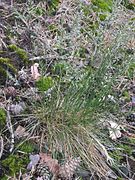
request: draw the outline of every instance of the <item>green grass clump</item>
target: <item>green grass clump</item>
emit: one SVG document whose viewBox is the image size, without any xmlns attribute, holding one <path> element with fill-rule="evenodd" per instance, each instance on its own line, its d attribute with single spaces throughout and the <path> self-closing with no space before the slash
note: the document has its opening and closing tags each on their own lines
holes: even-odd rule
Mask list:
<svg viewBox="0 0 135 180">
<path fill-rule="evenodd" d="M 65 91 L 61 91 L 62 84 L 58 82 L 55 86 L 49 100 L 44 99 L 38 105 L 34 107 L 35 111 L 34 112 L 42 127 L 44 126 L 47 130 L 46 135 L 46 142 L 51 150 L 52 151 L 57 150 L 61 146 L 63 154 L 66 153 L 71 154 L 75 156 L 80 156 L 88 166 L 88 167 L 93 168 L 100 172 L 102 174 L 99 167 L 103 161 L 98 162 L 98 154 L 96 150 L 101 147 L 98 142 L 93 138 L 92 133 L 98 134 L 100 139 L 100 134 L 97 133 L 99 128 L 95 128 L 100 121 L 100 115 L 106 113 L 114 113 L 118 103 L 114 103 L 110 106 L 108 106 L 108 95 L 110 95 L 112 91 L 113 86 L 118 77 L 124 75 L 129 66 L 134 60 L 133 56 L 126 53 L 122 54 L 120 50 L 123 45 L 124 37 L 121 37 L 121 31 L 118 35 L 119 38 L 114 41 L 108 48 L 104 47 L 103 42 L 101 31 L 105 29 L 100 29 L 98 33 L 94 36 L 91 31 L 87 33 L 89 40 L 94 39 L 93 41 L 97 43 L 97 48 L 92 60 L 96 61 L 98 58 L 99 64 L 92 72 L 90 68 L 85 68 L 85 73 L 82 74 L 76 73 L 78 81 L 74 80 L 68 87 Z M 114 66 L 113 60 L 118 58 L 116 57 L 121 57 L 121 53 L 123 62 L 118 66 Z M 65 66 L 61 65 L 56 68 L 59 75 L 64 67 Z M 120 161 L 121 157 L 120 151 L 115 156 L 116 161 Z M 114 74 L 110 70 L 114 68 Z M 43 85 L 42 81 L 40 81 L 40 85 Z M 77 72 L 81 70 L 76 70 Z"/>
<path fill-rule="evenodd" d="M 40 79 L 36 81 L 36 87 L 37 87 L 39 91 L 47 91 L 48 89 L 52 88 L 52 87 L 54 84 L 53 79 L 50 77 L 41 77 Z"/>
</svg>

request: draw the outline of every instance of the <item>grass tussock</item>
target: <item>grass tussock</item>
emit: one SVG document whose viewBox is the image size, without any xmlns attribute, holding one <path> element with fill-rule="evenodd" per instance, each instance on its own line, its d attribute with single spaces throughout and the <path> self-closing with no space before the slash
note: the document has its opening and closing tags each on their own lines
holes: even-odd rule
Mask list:
<svg viewBox="0 0 135 180">
<path fill-rule="evenodd" d="M 110 14 L 108 14 L 105 21 L 101 21 L 97 13 L 95 17 L 97 20 L 90 19 L 86 10 L 88 10 L 86 5 L 82 4 L 84 11 L 79 11 L 80 5 L 78 8 L 75 2 L 63 1 L 70 6 L 68 20 L 71 27 L 70 33 L 59 23 L 60 28 L 56 25 L 59 30 L 59 32 L 53 36 L 57 37 L 55 44 L 59 45 L 60 50 L 57 54 L 58 58 L 62 57 L 66 60 L 67 59 L 74 64 L 76 58 L 81 60 L 87 57 L 79 57 L 78 49 L 83 46 L 89 53 L 89 61 L 90 65 L 81 73 L 81 69 L 75 71 L 72 78 L 78 80 L 74 81 L 71 80 L 66 86 L 62 84 L 64 74 L 60 72 L 59 78 L 55 82 L 54 86 L 48 99 L 46 95 L 40 103 L 35 105 L 35 109 L 34 113 L 41 124 L 42 124 L 41 129 L 45 131 L 45 143 L 51 152 L 56 151 L 63 153 L 66 157 L 74 155 L 75 156 L 80 156 L 87 166 L 101 176 L 106 177 L 110 169 L 109 165 L 112 161 L 105 148 L 99 140 L 101 138 L 99 134 L 97 134 L 98 130 L 96 125 L 100 122 L 100 113 L 113 112 L 116 110 L 117 105 L 110 102 L 108 104 L 108 97 L 112 92 L 112 88 L 118 77 L 125 74 L 130 66 L 133 62 L 134 56 L 125 50 L 128 49 L 127 44 L 132 38 L 130 33 L 133 31 L 133 22 L 129 19 L 123 24 L 117 24 L 117 17 L 120 16 L 119 11 L 116 7 L 119 4 L 115 3 Z M 58 23 L 60 19 L 66 20 L 66 14 L 62 13 L 57 18 Z M 93 21 L 93 27 L 89 27 L 90 21 Z M 94 10 L 89 7 L 89 13 Z M 112 24 L 116 19 L 116 25 Z M 62 45 L 68 41 L 68 45 Z M 59 11 L 62 9 L 62 2 Z M 75 10 L 76 14 L 72 15 Z M 130 30 L 128 27 L 130 22 Z M 82 21 L 86 23 L 81 24 Z M 96 31 L 94 30 L 96 25 Z M 119 31 L 117 28 L 119 25 Z M 45 52 L 48 52 L 47 48 Z"/>
</svg>

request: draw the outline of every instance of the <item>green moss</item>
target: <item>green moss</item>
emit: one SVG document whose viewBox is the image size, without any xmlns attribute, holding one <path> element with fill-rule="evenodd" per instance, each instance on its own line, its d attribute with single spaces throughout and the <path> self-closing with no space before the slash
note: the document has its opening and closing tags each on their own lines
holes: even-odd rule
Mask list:
<svg viewBox="0 0 135 180">
<path fill-rule="evenodd" d="M 16 51 L 17 50 L 17 46 L 14 44 L 12 44 L 7 47 L 12 51 Z"/>
<path fill-rule="evenodd" d="M 8 180 L 8 178 L 5 174 L 2 178 L 1 176 L 1 180 Z"/>
<path fill-rule="evenodd" d="M 6 52 L 5 51 L 1 51 L 0 49 L 0 55 L 2 55 Z"/>
<path fill-rule="evenodd" d="M 117 164 L 118 162 L 119 164 L 122 159 L 123 158 L 121 152 L 118 150 L 111 152 L 108 154 L 114 159 L 115 159 L 116 162 L 117 160 Z"/>
<path fill-rule="evenodd" d="M 37 81 L 36 82 L 36 86 L 39 90 L 40 91 L 46 91 L 52 87 L 54 83 L 52 78 L 50 77 L 42 77 Z"/>
<path fill-rule="evenodd" d="M 104 21 L 106 19 L 107 15 L 105 14 L 100 14 L 99 17 L 101 21 Z"/>
<path fill-rule="evenodd" d="M 0 57 L 0 64 L 7 64 L 11 61 L 9 60 L 11 59 L 7 58 Z"/>
<path fill-rule="evenodd" d="M 26 61 L 27 59 L 28 61 L 28 57 L 26 53 L 23 49 L 17 48 L 19 49 L 15 52 L 19 55 L 20 58 Z"/>
<path fill-rule="evenodd" d="M 19 150 L 26 153 L 32 153 L 33 152 L 35 147 L 32 143 L 28 142 L 23 143 L 20 147 L 19 145 Z"/>
<path fill-rule="evenodd" d="M 4 67 L 8 68 L 15 73 L 17 72 L 16 68 L 12 65 L 11 60 L 8 58 L 6 58 L 0 57 L 0 66 L 3 67 L 4 70 Z"/>
<path fill-rule="evenodd" d="M 123 153 L 130 155 L 131 155 L 133 150 L 131 146 L 123 144 L 120 144 L 118 147 L 122 149 Z"/>
<path fill-rule="evenodd" d="M 26 166 L 28 163 L 29 162 L 29 158 L 27 156 L 23 156 L 21 157 L 18 155 L 10 155 L 9 157 L 3 160 L 2 161 L 2 165 L 9 170 L 7 174 L 13 176 L 15 174 L 19 173 L 20 169 L 21 169 L 22 172 L 25 172 Z"/>
<path fill-rule="evenodd" d="M 24 64 L 27 65 L 28 63 L 28 57 L 27 53 L 24 49 L 20 48 L 14 44 L 12 44 L 8 46 L 9 50 L 13 51 L 14 52 L 18 55 L 21 60 L 23 60 Z"/>
<path fill-rule="evenodd" d="M 123 95 L 125 100 L 128 101 L 130 101 L 130 95 L 128 91 L 124 91 L 122 95 Z"/>
<path fill-rule="evenodd" d="M 103 21 L 106 19 L 108 11 L 110 14 L 112 12 L 113 2 L 112 0 L 106 0 L 108 1 L 104 0 L 92 0 L 93 8 L 94 11 L 97 12 L 100 20 Z"/>
<path fill-rule="evenodd" d="M 134 17 L 129 20 L 134 21 L 135 21 L 135 17 Z"/>
<path fill-rule="evenodd" d="M 123 180 L 123 178 L 119 177 L 118 176 L 117 180 Z"/>
<path fill-rule="evenodd" d="M 17 175 L 20 171 L 24 173 L 26 169 L 27 164 L 29 163 L 29 159 L 28 155 L 30 152 L 31 154 L 34 150 L 35 146 L 30 142 L 25 142 L 20 146 L 19 146 L 18 150 L 22 151 L 23 152 L 27 153 L 27 154 L 21 155 L 20 154 L 10 155 L 5 159 L 1 161 L 2 166 L 6 169 L 6 173 L 5 174 L 10 176 Z M 6 176 L 3 176 L 3 179 L 6 179 Z"/>
<path fill-rule="evenodd" d="M 6 123 L 6 113 L 4 109 L 0 108 L 0 128 L 4 126 Z"/>
<path fill-rule="evenodd" d="M 133 78 L 135 73 L 135 63 L 132 63 L 129 67 L 127 72 L 126 73 L 127 76 L 131 78 Z"/>
<path fill-rule="evenodd" d="M 112 7 L 113 3 L 112 5 L 112 0 L 92 0 L 92 3 L 97 7 L 96 9 L 97 11 L 108 12 L 106 11 L 111 12 L 112 12 Z"/>
<path fill-rule="evenodd" d="M 134 148 L 130 146 L 125 144 L 118 144 L 117 147 L 118 148 L 114 151 L 109 153 L 111 157 L 115 159 L 119 165 L 120 163 L 123 158 L 123 154 L 127 154 L 128 156 L 132 155 L 133 149 Z"/>
<path fill-rule="evenodd" d="M 8 67 L 14 71 L 16 71 L 16 70 L 12 64 L 11 65 L 11 60 L 8 58 L 6 58 L 0 57 L 0 66 L 4 66 Z"/>
<path fill-rule="evenodd" d="M 132 144 L 135 144 L 135 138 L 129 138 L 129 142 Z"/>
</svg>

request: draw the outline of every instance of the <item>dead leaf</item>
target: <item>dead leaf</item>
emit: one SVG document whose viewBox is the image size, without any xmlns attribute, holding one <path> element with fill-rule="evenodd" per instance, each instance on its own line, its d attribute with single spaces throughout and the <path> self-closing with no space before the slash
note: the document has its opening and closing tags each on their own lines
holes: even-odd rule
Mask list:
<svg viewBox="0 0 135 180">
<path fill-rule="evenodd" d="M 45 163 L 53 159 L 52 158 L 50 155 L 49 155 L 45 153 L 41 153 L 39 154 L 41 159 L 40 161 L 41 163 Z"/>
<path fill-rule="evenodd" d="M 37 165 L 40 159 L 40 158 L 39 154 L 35 154 L 37 155 L 30 155 L 29 159 L 30 157 L 30 162 L 27 166 L 27 170 L 32 170 L 34 166 L 35 167 Z"/>
<path fill-rule="evenodd" d="M 6 87 L 3 89 L 3 93 L 4 92 L 6 96 L 11 96 L 15 97 L 17 95 L 17 91 L 16 90 L 13 86 L 8 86 L 10 87 Z"/>
<path fill-rule="evenodd" d="M 135 5 L 135 0 L 129 0 L 130 3 Z"/>
<path fill-rule="evenodd" d="M 37 177 L 36 180 L 45 180 L 41 177 Z"/>
<path fill-rule="evenodd" d="M 27 72 L 23 67 L 18 73 L 18 79 L 22 81 L 27 81 L 29 76 Z"/>
<path fill-rule="evenodd" d="M 133 107 L 135 107 L 135 96 L 132 96 L 132 102 L 131 102 Z"/>
<path fill-rule="evenodd" d="M 90 1 L 86 0 L 79 0 L 86 5 L 90 5 L 92 3 Z"/>
<path fill-rule="evenodd" d="M 22 113 L 25 109 L 26 107 L 24 102 L 18 102 L 20 103 L 13 104 L 12 103 L 9 107 L 12 114 L 16 115 Z"/>
<path fill-rule="evenodd" d="M 26 173 L 22 175 L 22 180 L 31 180 L 32 178 L 32 176 L 27 174 L 28 173 Z"/>
<path fill-rule="evenodd" d="M 109 126 L 110 124 L 109 130 L 110 136 L 109 136 L 112 140 L 116 140 L 116 139 L 121 137 L 122 135 L 121 131 L 119 130 L 121 130 L 121 126 L 117 124 L 117 123 L 113 121 L 109 121 Z"/>
<path fill-rule="evenodd" d="M 30 135 L 29 134 L 29 133 L 25 131 L 27 130 L 23 127 L 19 125 L 16 129 L 14 133 L 15 135 L 15 137 L 21 138 L 22 137 Z"/>
<path fill-rule="evenodd" d="M 38 70 L 39 65 L 40 64 L 36 63 L 32 66 L 31 67 L 31 73 L 32 77 L 34 80 L 38 80 L 41 75 Z"/>
</svg>

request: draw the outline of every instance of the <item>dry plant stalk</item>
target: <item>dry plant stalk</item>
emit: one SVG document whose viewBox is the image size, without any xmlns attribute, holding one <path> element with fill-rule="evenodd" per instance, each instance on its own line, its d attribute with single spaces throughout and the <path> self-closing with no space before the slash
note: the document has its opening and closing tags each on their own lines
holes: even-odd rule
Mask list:
<svg viewBox="0 0 135 180">
<path fill-rule="evenodd" d="M 1 135 L 0 138 L 0 160 L 1 158 L 3 153 L 4 147 L 3 137 Z"/>
<path fill-rule="evenodd" d="M 7 127 L 11 135 L 11 143 L 10 152 L 12 152 L 14 148 L 14 144 L 15 140 L 14 141 L 15 138 L 13 129 L 11 121 L 11 118 L 9 110 L 10 110 L 10 106 L 8 104 L 7 109 L 7 118 L 6 116 Z"/>
<path fill-rule="evenodd" d="M 100 177 L 107 177 L 108 175 L 112 176 L 110 175 L 114 174 L 110 167 L 109 166 L 113 164 L 113 160 L 109 155 L 106 149 L 94 135 L 92 135 L 90 131 L 91 127 L 83 128 L 85 127 L 79 126 L 74 128 L 72 132 L 70 130 L 65 132 L 66 131 L 61 132 L 62 131 L 62 128 L 56 130 L 56 127 L 52 127 L 53 135 L 54 133 L 55 138 L 49 139 L 49 141 L 52 144 L 50 148 L 50 151 L 54 151 L 54 149 L 57 151 L 63 152 L 64 153 L 66 157 L 70 157 L 73 155 L 78 155 L 87 166 L 90 171 L 92 171 L 96 172 L 99 176 Z M 59 140 L 59 135 L 57 133 L 58 130 L 60 134 L 60 131 L 63 135 L 63 139 Z"/>
</svg>

